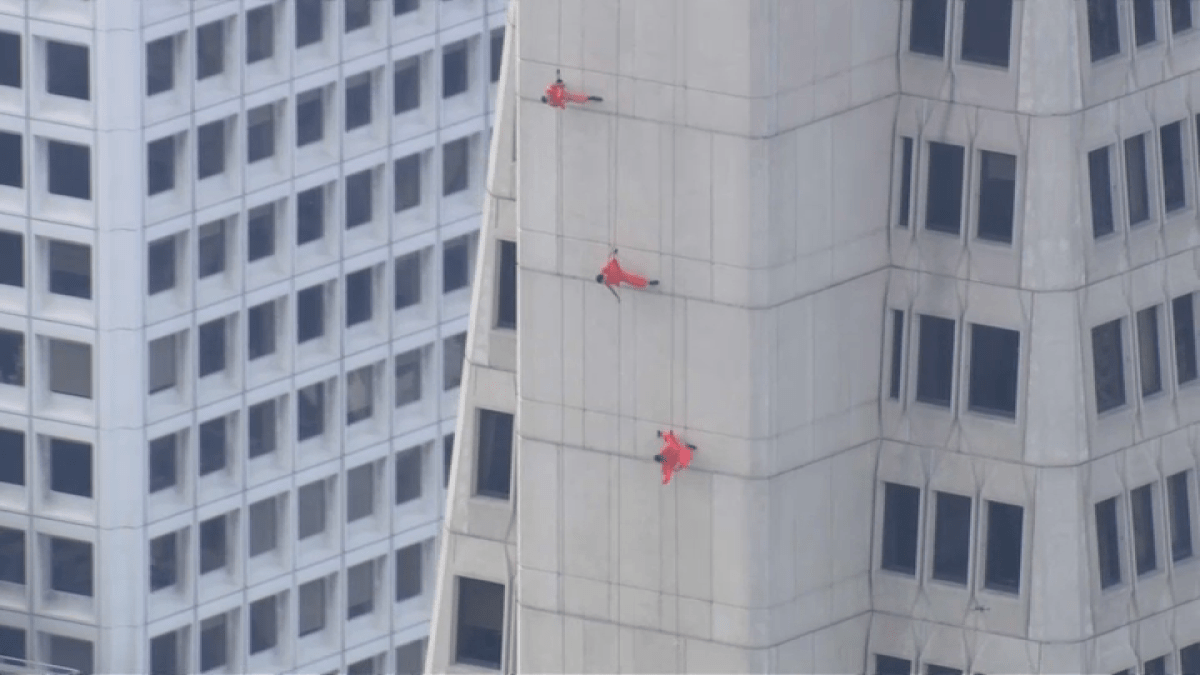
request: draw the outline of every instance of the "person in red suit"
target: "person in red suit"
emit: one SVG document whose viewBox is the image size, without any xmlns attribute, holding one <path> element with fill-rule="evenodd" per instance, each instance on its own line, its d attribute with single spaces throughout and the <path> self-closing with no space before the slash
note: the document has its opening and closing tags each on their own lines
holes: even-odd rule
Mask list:
<svg viewBox="0 0 1200 675">
<path fill-rule="evenodd" d="M 664 432 L 660 430 L 656 434 L 665 441 L 661 453 L 654 456 L 655 461 L 662 464 L 663 485 L 669 484 L 672 475 L 689 465 L 693 456 L 693 451 L 697 449 L 695 445 L 681 443 L 672 431 Z"/>
<path fill-rule="evenodd" d="M 640 290 L 648 285 L 658 285 L 659 280 L 648 280 L 642 276 L 625 271 L 616 259 L 617 249 L 614 249 L 607 263 L 596 277 L 596 281 L 603 284 L 619 299 L 614 287 L 624 283 Z"/>
<path fill-rule="evenodd" d="M 584 103 L 590 101 L 603 101 L 601 97 L 569 92 L 566 89 L 560 75 L 560 71 L 556 71 L 556 75 L 557 79 L 555 83 L 548 85 L 545 91 L 546 95 L 541 98 L 543 103 L 547 103 L 551 106 L 566 109 L 565 103 L 569 101 L 573 103 Z"/>
</svg>

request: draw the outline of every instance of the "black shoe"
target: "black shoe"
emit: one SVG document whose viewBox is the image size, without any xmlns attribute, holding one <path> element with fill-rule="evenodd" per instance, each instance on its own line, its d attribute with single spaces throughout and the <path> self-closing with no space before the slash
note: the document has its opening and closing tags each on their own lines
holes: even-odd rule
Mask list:
<svg viewBox="0 0 1200 675">
<path fill-rule="evenodd" d="M 648 285 L 655 286 L 659 284 L 659 280 L 652 280 L 648 282 Z"/>
<path fill-rule="evenodd" d="M 588 100 L 592 101 L 596 101 L 599 102 L 604 100 L 601 97 L 597 96 L 590 96 L 589 95 Z"/>
</svg>

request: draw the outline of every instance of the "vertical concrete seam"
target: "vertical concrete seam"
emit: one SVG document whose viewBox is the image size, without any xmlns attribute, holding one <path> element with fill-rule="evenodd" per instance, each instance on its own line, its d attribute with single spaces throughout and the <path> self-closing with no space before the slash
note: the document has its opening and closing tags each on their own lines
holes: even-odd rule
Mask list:
<svg viewBox="0 0 1200 675">
<path fill-rule="evenodd" d="M 565 323 L 565 319 L 560 328 L 560 396 L 562 400 L 559 408 L 560 426 L 556 460 L 557 482 L 555 498 L 557 503 L 558 523 L 559 574 L 557 579 L 560 613 L 560 638 L 563 672 L 567 672 L 566 661 L 565 574 L 565 549 L 564 514 L 565 448 L 563 433 L 566 418 L 565 405 Z M 555 243 L 560 279 L 560 298 L 559 317 L 565 317 L 565 292 L 564 272 L 562 268 L 563 248 L 562 214 L 563 208 L 562 159 L 562 120 L 556 115 L 555 140 L 558 150 L 555 155 L 557 186 L 555 193 L 556 230 Z M 558 13 L 559 29 L 557 33 L 558 43 L 556 51 L 560 59 L 562 51 L 562 13 L 560 5 Z"/>
</svg>

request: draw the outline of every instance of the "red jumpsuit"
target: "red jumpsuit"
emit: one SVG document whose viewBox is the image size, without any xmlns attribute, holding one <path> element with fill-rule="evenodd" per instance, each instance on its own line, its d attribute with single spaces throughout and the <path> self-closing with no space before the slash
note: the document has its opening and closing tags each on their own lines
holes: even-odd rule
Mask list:
<svg viewBox="0 0 1200 675">
<path fill-rule="evenodd" d="M 660 453 L 663 458 L 662 465 L 663 485 L 668 484 L 674 472 L 681 470 L 689 465 L 693 455 L 692 451 L 687 445 L 680 443 L 673 432 L 667 432 L 663 435 L 664 445 Z"/>
<path fill-rule="evenodd" d="M 569 101 L 573 103 L 586 103 L 589 99 L 589 95 L 569 92 L 565 89 L 565 85 L 560 82 L 549 84 L 545 91 L 545 97 L 548 105 L 565 109 L 565 102 Z"/>
<path fill-rule="evenodd" d="M 600 272 L 603 277 L 603 281 L 607 286 L 612 287 L 624 283 L 639 289 L 646 287 L 648 282 L 645 277 L 628 272 L 622 269 L 615 257 L 611 257 L 608 262 Z"/>
</svg>

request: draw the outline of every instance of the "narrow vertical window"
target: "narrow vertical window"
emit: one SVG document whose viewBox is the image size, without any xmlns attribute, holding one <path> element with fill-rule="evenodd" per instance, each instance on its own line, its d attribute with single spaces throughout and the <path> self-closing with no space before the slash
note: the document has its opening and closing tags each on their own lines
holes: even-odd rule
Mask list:
<svg viewBox="0 0 1200 675">
<path fill-rule="evenodd" d="M 1192 0 L 1170 0 L 1170 8 L 1172 32 L 1177 34 L 1192 28 L 1193 24 L 1192 8 L 1191 6 Z"/>
<path fill-rule="evenodd" d="M 1134 24 L 1136 43 L 1139 47 L 1153 42 L 1157 39 L 1156 30 L 1156 23 L 1155 0 L 1132 0 Z"/>
<path fill-rule="evenodd" d="M 1088 155 L 1090 199 L 1093 235 L 1095 239 L 1115 232 L 1114 226 L 1111 177 L 1109 157 L 1110 147 L 1105 147 L 1091 151 Z"/>
<path fill-rule="evenodd" d="M 908 228 L 911 204 L 913 149 L 913 139 L 904 136 L 902 140 L 902 157 L 899 211 L 897 225 L 903 228 Z"/>
<path fill-rule="evenodd" d="M 1184 208 L 1186 204 L 1186 181 L 1184 167 L 1182 131 L 1182 121 L 1160 127 L 1160 134 L 1162 174 L 1162 186 L 1165 210 L 1168 213 Z"/>
<path fill-rule="evenodd" d="M 1152 395 L 1162 391 L 1162 385 L 1160 364 L 1157 307 L 1153 306 L 1137 312 L 1138 343 L 1141 390 L 1143 397 Z"/>
<path fill-rule="evenodd" d="M 949 408 L 951 404 L 954 359 L 955 321 L 933 316 L 921 315 L 919 324 L 916 395 L 918 401 Z"/>
<path fill-rule="evenodd" d="M 889 397 L 894 400 L 900 399 L 903 347 L 904 312 L 900 310 L 892 310 L 892 336 Z"/>
<path fill-rule="evenodd" d="M 499 275 L 496 324 L 498 328 L 515 329 L 517 321 L 517 275 L 516 242 L 498 240 L 499 250 Z"/>
<path fill-rule="evenodd" d="M 956 235 L 960 232 L 964 167 L 964 150 L 962 146 L 931 142 L 929 146 L 929 158 L 925 225 L 927 229 Z"/>
<path fill-rule="evenodd" d="M 1189 489 L 1189 472 L 1183 471 L 1170 476 L 1167 480 L 1168 501 L 1172 559 L 1176 562 L 1190 558 L 1193 554 L 1190 498 Z"/>
<path fill-rule="evenodd" d="M 1130 508 L 1133 531 L 1135 562 L 1137 576 L 1141 576 L 1157 570 L 1156 540 L 1154 528 L 1153 497 L 1153 484 L 1147 484 L 1132 491 L 1130 495 Z"/>
<path fill-rule="evenodd" d="M 1146 148 L 1146 134 L 1139 134 L 1124 141 L 1129 223 L 1132 227 L 1150 220 Z"/>
<path fill-rule="evenodd" d="M 912 0 L 911 5 L 909 47 L 911 51 L 932 56 L 940 57 L 944 56 L 944 49 L 947 14 L 947 0 Z"/>
<path fill-rule="evenodd" d="M 1117 513 L 1117 498 L 1113 497 L 1095 504 L 1095 511 L 1098 564 L 1101 588 L 1105 589 L 1122 582 Z"/>
<path fill-rule="evenodd" d="M 883 569 L 912 576 L 916 574 L 917 544 L 920 503 L 920 488 L 892 483 L 885 483 L 881 565 Z"/>
<path fill-rule="evenodd" d="M 1021 569 L 1023 558 L 1023 507 L 1016 505 L 992 501 L 987 501 L 987 522 L 986 559 L 984 575 L 984 588 L 991 590 L 1015 594 L 1020 592 Z"/>
<path fill-rule="evenodd" d="M 1009 64 L 1012 14 L 1012 0 L 965 0 L 963 8 L 963 28 L 961 54 L 961 60 L 1007 68 Z"/>
<path fill-rule="evenodd" d="M 971 535 L 971 498 L 944 492 L 936 492 L 936 506 L 932 578 L 939 580 L 963 585 L 967 584 L 969 564 Z"/>
<path fill-rule="evenodd" d="M 982 151 L 979 181 L 978 238 L 1004 243 L 1012 243 L 1013 229 L 1016 179 L 1016 156 L 1002 153 Z"/>
<path fill-rule="evenodd" d="M 1093 364 L 1097 412 L 1102 413 L 1124 405 L 1126 401 L 1121 328 L 1121 320 L 1117 319 L 1093 328 L 1092 335 Z"/>
<path fill-rule="evenodd" d="M 1172 302 L 1173 330 L 1174 334 L 1177 375 L 1177 384 L 1182 384 L 1196 380 L 1198 376 L 1196 339 L 1194 319 L 1193 294 L 1188 294 L 1174 298 Z"/>
<path fill-rule="evenodd" d="M 1089 36 L 1090 57 L 1093 63 L 1120 53 L 1119 24 L 1117 0 L 1087 0 L 1087 9 Z"/>
</svg>

